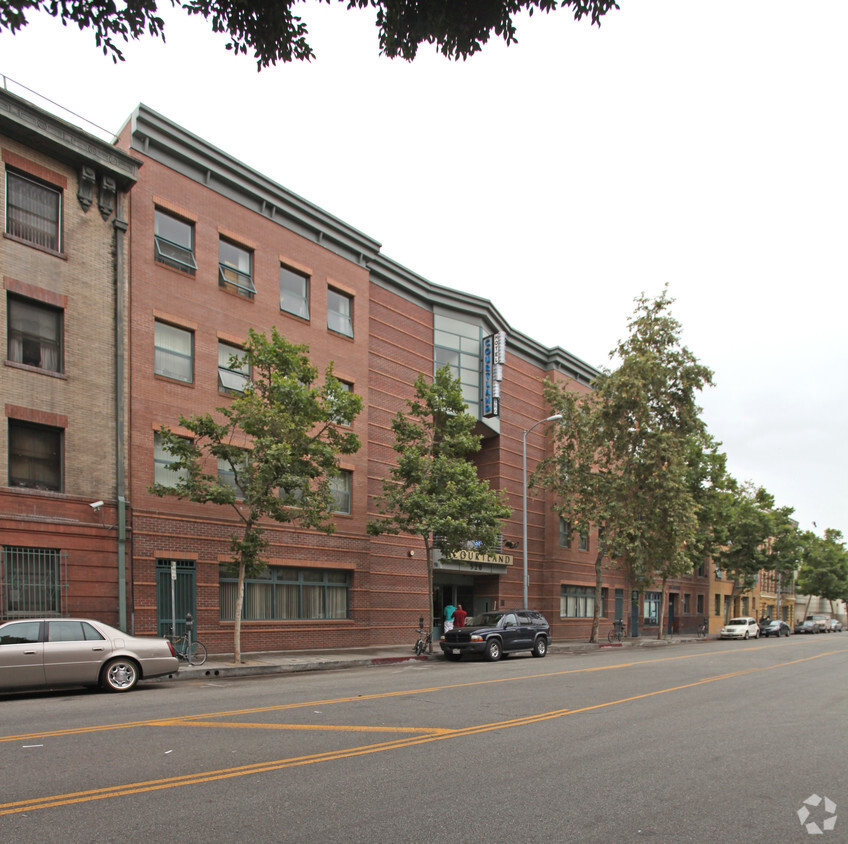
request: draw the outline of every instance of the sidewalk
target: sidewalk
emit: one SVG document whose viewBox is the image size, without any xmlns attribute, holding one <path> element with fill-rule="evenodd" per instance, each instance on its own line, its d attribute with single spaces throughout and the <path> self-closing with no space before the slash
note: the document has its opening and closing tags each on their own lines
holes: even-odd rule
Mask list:
<svg viewBox="0 0 848 844">
<path fill-rule="evenodd" d="M 211 654 L 202 666 L 189 666 L 182 662 L 177 675 L 170 675 L 168 679 L 185 680 L 208 680 L 219 678 L 278 674 L 322 670 L 328 670 L 445 659 L 436 643 L 433 654 L 414 656 L 411 643 L 394 646 L 378 646 L 352 649 L 243 653 L 243 663 L 237 665 L 232 662 L 232 654 Z M 577 654 L 635 648 L 662 647 L 685 644 L 696 644 L 708 640 L 699 640 L 694 636 L 677 635 L 661 640 L 646 638 L 626 639 L 620 644 L 609 645 L 605 642 L 593 644 L 580 640 L 553 641 L 549 648 L 549 653 L 566 653 Z"/>
</svg>

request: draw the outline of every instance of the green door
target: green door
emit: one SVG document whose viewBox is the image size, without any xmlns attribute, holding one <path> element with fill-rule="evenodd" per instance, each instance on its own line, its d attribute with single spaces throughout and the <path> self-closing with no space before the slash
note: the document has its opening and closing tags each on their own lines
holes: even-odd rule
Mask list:
<svg viewBox="0 0 848 844">
<path fill-rule="evenodd" d="M 196 621 L 196 574 L 194 561 L 157 559 L 156 570 L 157 594 L 157 629 L 160 636 L 171 636 L 172 617 L 175 620 L 175 635 L 180 636 L 185 632 L 186 613 L 190 613 Z M 176 580 L 172 580 L 172 561 L 175 565 Z"/>
</svg>

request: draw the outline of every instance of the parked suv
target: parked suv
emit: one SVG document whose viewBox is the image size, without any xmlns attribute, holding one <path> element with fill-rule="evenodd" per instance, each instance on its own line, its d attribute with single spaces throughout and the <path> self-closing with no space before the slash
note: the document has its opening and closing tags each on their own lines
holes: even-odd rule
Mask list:
<svg viewBox="0 0 848 844">
<path fill-rule="evenodd" d="M 454 629 L 446 633 L 439 642 L 446 659 L 459 660 L 464 654 L 481 653 L 489 661 L 496 661 L 502 656 L 513 652 L 527 650 L 535 657 L 545 657 L 550 641 L 550 625 L 539 611 L 525 609 L 515 609 L 488 612 L 468 618 L 464 627 Z"/>
<path fill-rule="evenodd" d="M 831 619 L 827 615 L 815 614 L 813 615 L 808 615 L 806 620 L 811 621 L 815 624 L 819 632 L 830 632 L 830 623 Z"/>
</svg>

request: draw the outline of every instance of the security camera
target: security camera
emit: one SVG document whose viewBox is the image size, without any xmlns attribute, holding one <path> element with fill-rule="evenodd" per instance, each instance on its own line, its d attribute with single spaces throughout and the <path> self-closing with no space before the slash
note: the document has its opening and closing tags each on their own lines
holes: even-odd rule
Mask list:
<svg viewBox="0 0 848 844">
<path fill-rule="evenodd" d="M 100 500 L 93 502 L 89 505 L 95 512 L 104 506 L 104 501 Z"/>
</svg>

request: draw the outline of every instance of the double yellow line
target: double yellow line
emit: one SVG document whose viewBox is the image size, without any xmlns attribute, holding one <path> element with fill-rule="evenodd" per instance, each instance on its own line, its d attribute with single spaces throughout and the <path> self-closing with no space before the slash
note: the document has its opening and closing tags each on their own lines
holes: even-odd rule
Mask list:
<svg viewBox="0 0 848 844">
<path fill-rule="evenodd" d="M 457 739 L 497 730 L 509 729 L 614 706 L 693 688 L 707 684 L 804 662 L 844 652 L 840 649 L 761 668 L 754 668 L 707 677 L 693 682 L 576 709 L 560 709 L 486 724 L 474 725 L 459 729 L 382 727 L 335 725 L 270 724 L 237 722 L 221 722 L 205 720 L 226 715 L 255 713 L 446 690 L 459 686 L 480 685 L 472 683 L 308 702 L 201 715 L 41 733 L 37 737 L 76 734 L 102 730 L 131 728 L 141 726 L 163 726 L 301 730 L 305 729 L 377 732 L 404 732 L 413 734 L 401 738 L 369 745 L 178 776 L 16 801 L 0 804 L 0 816 L 108 799 L 265 773 L 301 766 L 350 758 L 400 749 L 431 742 Z M 3 737 L 3 741 L 30 739 L 36 735 Z M 513 682 L 522 678 L 510 677 L 486 682 Z M 594 669 L 577 669 L 543 676 L 581 672 Z"/>
</svg>

